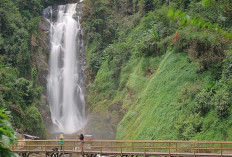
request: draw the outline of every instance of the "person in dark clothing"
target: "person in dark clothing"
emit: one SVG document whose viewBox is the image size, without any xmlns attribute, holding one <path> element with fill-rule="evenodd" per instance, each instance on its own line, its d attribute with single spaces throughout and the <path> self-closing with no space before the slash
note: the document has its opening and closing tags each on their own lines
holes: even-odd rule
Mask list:
<svg viewBox="0 0 232 157">
<path fill-rule="evenodd" d="M 82 145 L 84 142 L 83 143 L 84 139 L 84 135 L 82 134 L 80 134 L 79 139 L 81 142 Z"/>
<path fill-rule="evenodd" d="M 84 139 L 84 135 L 82 134 L 80 134 L 79 138 L 82 142 Z"/>
</svg>

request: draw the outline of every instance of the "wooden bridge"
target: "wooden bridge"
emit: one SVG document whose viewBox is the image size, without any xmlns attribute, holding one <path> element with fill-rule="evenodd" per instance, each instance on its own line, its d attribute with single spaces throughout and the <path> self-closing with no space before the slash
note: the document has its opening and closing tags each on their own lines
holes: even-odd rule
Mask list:
<svg viewBox="0 0 232 157">
<path fill-rule="evenodd" d="M 98 155 L 113 156 L 176 156 L 180 157 L 185 156 L 192 156 L 196 157 L 199 156 L 219 157 L 232 157 L 232 142 L 226 141 L 167 141 L 161 140 L 157 141 L 149 140 L 90 140 L 86 141 L 82 144 L 79 140 L 64 140 L 64 145 L 60 145 L 58 140 L 19 140 L 17 144 L 12 146 L 12 151 L 17 153 L 22 156 L 25 157 L 33 156 L 33 154 L 40 154 L 40 156 L 52 157 L 71 156 L 79 156 L 94 157 Z"/>
</svg>

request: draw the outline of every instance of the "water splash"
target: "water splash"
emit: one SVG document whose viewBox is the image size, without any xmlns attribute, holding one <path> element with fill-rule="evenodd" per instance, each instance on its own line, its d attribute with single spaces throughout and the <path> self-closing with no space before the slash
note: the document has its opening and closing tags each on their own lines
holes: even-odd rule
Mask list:
<svg viewBox="0 0 232 157">
<path fill-rule="evenodd" d="M 47 84 L 48 100 L 50 107 L 52 121 L 55 126 L 55 131 L 59 132 L 63 132 L 69 134 L 74 132 L 82 128 L 85 123 L 85 101 L 84 88 L 83 69 L 84 61 L 82 56 L 84 52 L 84 48 L 82 37 L 82 31 L 81 26 L 79 21 L 81 16 L 81 4 L 69 4 L 67 5 L 61 5 L 56 9 L 49 7 L 45 9 L 43 15 L 46 20 L 50 23 L 50 45 L 49 74 L 47 79 L 48 83 Z"/>
</svg>

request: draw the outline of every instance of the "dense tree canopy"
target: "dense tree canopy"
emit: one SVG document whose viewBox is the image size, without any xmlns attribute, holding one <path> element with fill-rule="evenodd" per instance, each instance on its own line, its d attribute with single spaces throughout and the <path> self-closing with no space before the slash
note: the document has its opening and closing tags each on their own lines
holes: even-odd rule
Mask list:
<svg viewBox="0 0 232 157">
<path fill-rule="evenodd" d="M 45 138 L 45 133 L 43 121 L 41 117 L 40 112 L 34 107 L 39 104 L 41 92 L 43 91 L 42 87 L 38 87 L 35 81 L 37 76 L 31 75 L 35 70 L 31 64 L 31 55 L 32 51 L 31 40 L 31 36 L 37 31 L 38 23 L 41 18 L 42 11 L 45 6 L 50 1 L 34 0 L 1 0 L 0 3 L 0 77 L 0 108 L 4 108 L 11 111 L 13 127 L 21 132 L 26 132 L 40 136 Z"/>
</svg>

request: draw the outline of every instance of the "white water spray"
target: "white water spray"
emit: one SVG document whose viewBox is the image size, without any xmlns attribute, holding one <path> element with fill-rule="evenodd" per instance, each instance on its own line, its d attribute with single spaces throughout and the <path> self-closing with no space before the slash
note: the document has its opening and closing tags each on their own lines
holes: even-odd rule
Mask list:
<svg viewBox="0 0 232 157">
<path fill-rule="evenodd" d="M 49 64 L 50 62 L 49 74 L 47 80 L 48 101 L 50 106 L 51 116 L 52 120 L 55 125 L 55 131 L 59 132 L 63 132 L 66 134 L 74 133 L 76 131 L 82 128 L 85 123 L 85 98 L 83 84 L 83 59 L 81 56 L 84 52 L 82 36 L 82 31 L 81 26 L 79 21 L 81 14 L 81 8 L 80 4 L 70 4 L 66 5 L 60 5 L 55 11 L 51 6 L 44 10 L 44 18 L 46 18 L 50 24 L 50 57 Z"/>
</svg>

